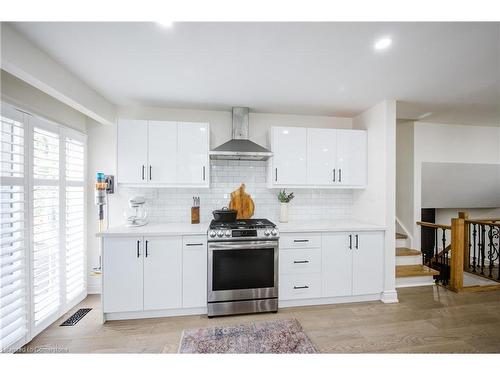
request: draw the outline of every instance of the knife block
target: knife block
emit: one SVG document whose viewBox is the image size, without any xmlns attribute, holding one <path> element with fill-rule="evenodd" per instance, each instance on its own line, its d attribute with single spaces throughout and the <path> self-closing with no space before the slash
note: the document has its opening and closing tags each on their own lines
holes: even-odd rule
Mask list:
<svg viewBox="0 0 500 375">
<path fill-rule="evenodd" d="M 191 224 L 199 224 L 200 222 L 200 207 L 191 207 Z"/>
</svg>

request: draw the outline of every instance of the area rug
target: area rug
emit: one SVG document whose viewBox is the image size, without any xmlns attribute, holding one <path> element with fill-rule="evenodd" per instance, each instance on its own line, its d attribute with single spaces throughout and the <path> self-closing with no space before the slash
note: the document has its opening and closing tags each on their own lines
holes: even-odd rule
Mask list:
<svg viewBox="0 0 500 375">
<path fill-rule="evenodd" d="M 182 335 L 179 349 L 179 353 L 273 353 L 277 354 L 286 353 L 317 353 L 316 349 L 296 319 L 288 319 L 286 320 L 280 320 L 257 322 L 233 326 L 217 327 L 184 330 Z"/>
</svg>

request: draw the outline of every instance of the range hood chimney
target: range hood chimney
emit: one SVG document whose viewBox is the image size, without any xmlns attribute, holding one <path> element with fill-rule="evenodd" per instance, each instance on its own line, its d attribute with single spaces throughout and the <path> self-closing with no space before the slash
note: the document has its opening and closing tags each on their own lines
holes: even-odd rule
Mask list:
<svg viewBox="0 0 500 375">
<path fill-rule="evenodd" d="M 209 154 L 211 159 L 228 160 L 267 160 L 273 153 L 261 146 L 249 140 L 249 108 L 245 107 L 232 107 L 232 139 L 210 151 Z"/>
</svg>

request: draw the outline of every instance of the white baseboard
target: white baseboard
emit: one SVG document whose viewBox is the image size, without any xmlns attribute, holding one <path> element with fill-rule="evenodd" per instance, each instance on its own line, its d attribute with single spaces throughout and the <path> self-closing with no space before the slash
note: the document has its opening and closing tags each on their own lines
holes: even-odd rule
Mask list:
<svg viewBox="0 0 500 375">
<path fill-rule="evenodd" d="M 104 321 L 117 320 L 140 319 L 150 318 L 169 317 L 175 316 L 196 315 L 202 315 L 207 314 L 207 307 L 200 307 L 196 308 L 186 308 L 172 309 L 158 310 L 146 311 L 124 312 L 113 312 L 103 313 Z"/>
<path fill-rule="evenodd" d="M 413 277 L 402 277 L 396 278 L 396 288 L 410 287 L 421 286 L 436 285 L 432 276 L 415 276 Z"/>
<path fill-rule="evenodd" d="M 393 291 L 386 291 L 382 292 L 381 297 L 381 301 L 384 303 L 399 303 L 397 291 L 395 290 L 391 290 Z"/>
<path fill-rule="evenodd" d="M 99 285 L 88 285 L 87 288 L 87 294 L 101 294 L 101 286 Z"/>
<path fill-rule="evenodd" d="M 377 293 L 377 294 L 362 295 L 354 296 L 332 297 L 322 298 L 304 299 L 290 300 L 280 300 L 278 303 L 279 308 L 306 306 L 320 305 L 331 304 L 348 303 L 359 302 L 374 301 L 381 300 L 381 294 Z"/>
</svg>

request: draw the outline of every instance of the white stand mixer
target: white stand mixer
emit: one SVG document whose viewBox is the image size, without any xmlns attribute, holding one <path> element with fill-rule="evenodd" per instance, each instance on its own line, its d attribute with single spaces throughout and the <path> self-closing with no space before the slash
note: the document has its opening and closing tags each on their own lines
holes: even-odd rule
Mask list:
<svg viewBox="0 0 500 375">
<path fill-rule="evenodd" d="M 130 209 L 125 212 L 125 217 L 127 221 L 126 227 L 137 227 L 146 225 L 148 223 L 147 219 L 147 215 L 145 205 L 146 201 L 143 196 L 134 196 L 129 199 L 129 205 Z"/>
</svg>

